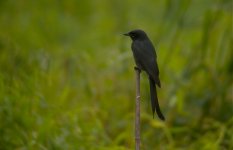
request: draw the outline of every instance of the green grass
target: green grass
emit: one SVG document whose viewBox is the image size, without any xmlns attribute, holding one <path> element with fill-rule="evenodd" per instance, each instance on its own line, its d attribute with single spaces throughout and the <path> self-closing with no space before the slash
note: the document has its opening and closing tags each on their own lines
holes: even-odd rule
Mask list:
<svg viewBox="0 0 233 150">
<path fill-rule="evenodd" d="M 233 72 L 232 45 L 233 41 L 232 22 L 232 2 L 228 0 L 203 0 L 155 1 L 109 1 L 105 0 L 95 1 L 77 1 L 73 0 L 65 1 L 28 1 L 0 0 L 0 150 L 24 149 L 35 150 L 65 149 L 90 150 L 125 150 L 134 149 L 134 112 L 135 86 L 134 63 L 130 47 L 130 40 L 121 34 L 136 28 L 145 29 L 156 47 L 157 51 L 162 87 L 158 92 L 162 110 L 167 118 L 166 122 L 162 122 L 157 118 L 153 119 L 149 102 L 149 87 L 146 75 L 142 73 L 141 84 L 141 131 L 142 149 L 148 150 L 153 149 L 170 150 L 177 149 L 204 150 L 233 149 L 233 143 L 233 105 L 233 83 L 232 76 Z"/>
</svg>

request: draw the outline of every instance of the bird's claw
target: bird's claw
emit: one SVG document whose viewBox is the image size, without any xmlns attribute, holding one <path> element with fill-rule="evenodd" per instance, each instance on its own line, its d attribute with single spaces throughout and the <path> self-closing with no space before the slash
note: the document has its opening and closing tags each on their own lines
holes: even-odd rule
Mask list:
<svg viewBox="0 0 233 150">
<path fill-rule="evenodd" d="M 141 69 L 135 66 L 134 69 L 135 70 L 139 71 L 140 74 L 141 70 Z"/>
</svg>

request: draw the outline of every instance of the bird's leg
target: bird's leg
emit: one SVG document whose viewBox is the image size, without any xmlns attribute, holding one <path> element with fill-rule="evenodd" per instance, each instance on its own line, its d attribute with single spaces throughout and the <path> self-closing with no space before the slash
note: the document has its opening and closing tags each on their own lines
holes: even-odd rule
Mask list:
<svg viewBox="0 0 233 150">
<path fill-rule="evenodd" d="M 135 70 L 139 71 L 139 73 L 141 73 L 141 69 L 139 67 L 135 66 L 134 69 Z"/>
</svg>

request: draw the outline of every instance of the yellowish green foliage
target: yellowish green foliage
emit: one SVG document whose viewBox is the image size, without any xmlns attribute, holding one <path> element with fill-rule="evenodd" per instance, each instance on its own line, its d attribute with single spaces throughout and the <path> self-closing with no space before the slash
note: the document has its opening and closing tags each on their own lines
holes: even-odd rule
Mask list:
<svg viewBox="0 0 233 150">
<path fill-rule="evenodd" d="M 166 117 L 166 122 L 162 122 L 157 118 L 153 119 L 150 107 L 149 96 L 149 86 L 146 75 L 142 73 L 141 84 L 141 131 L 142 149 L 149 150 L 157 149 L 166 150 L 181 149 L 200 150 L 227 150 L 233 149 L 233 79 L 233 63 L 232 0 L 162 0 L 158 1 L 152 0 L 139 1 L 139 0 L 112 1 L 104 0 L 50 0 L 1 0 L 0 5 L 0 150 L 26 150 L 125 150 L 134 149 L 134 124 L 135 84 L 134 63 L 130 47 L 131 41 L 121 34 L 137 28 L 145 30 L 155 45 L 157 52 L 162 88 L 158 92 L 162 110 Z"/>
</svg>

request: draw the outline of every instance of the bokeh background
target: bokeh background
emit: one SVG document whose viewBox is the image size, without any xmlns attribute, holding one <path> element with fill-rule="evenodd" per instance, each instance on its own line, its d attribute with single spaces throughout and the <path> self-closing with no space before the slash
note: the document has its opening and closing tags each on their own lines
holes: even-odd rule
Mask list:
<svg viewBox="0 0 233 150">
<path fill-rule="evenodd" d="M 141 135 L 142 149 L 149 150 L 157 149 L 166 150 L 181 149 L 200 150 L 224 150 L 233 149 L 233 105 L 233 84 L 232 80 L 233 68 L 232 0 L 148 0 L 144 1 L 134 0 L 117 1 L 101 0 L 39 0 L 0 0 L 0 150 L 127 150 L 134 149 L 134 119 L 135 97 L 135 81 L 134 62 L 130 46 L 131 40 L 121 34 L 139 28 L 146 31 L 156 47 L 162 88 L 158 89 L 160 105 L 167 120 L 162 123 L 157 117 L 153 119 L 150 107 L 149 86 L 145 73 L 142 74 L 141 83 Z"/>
</svg>

